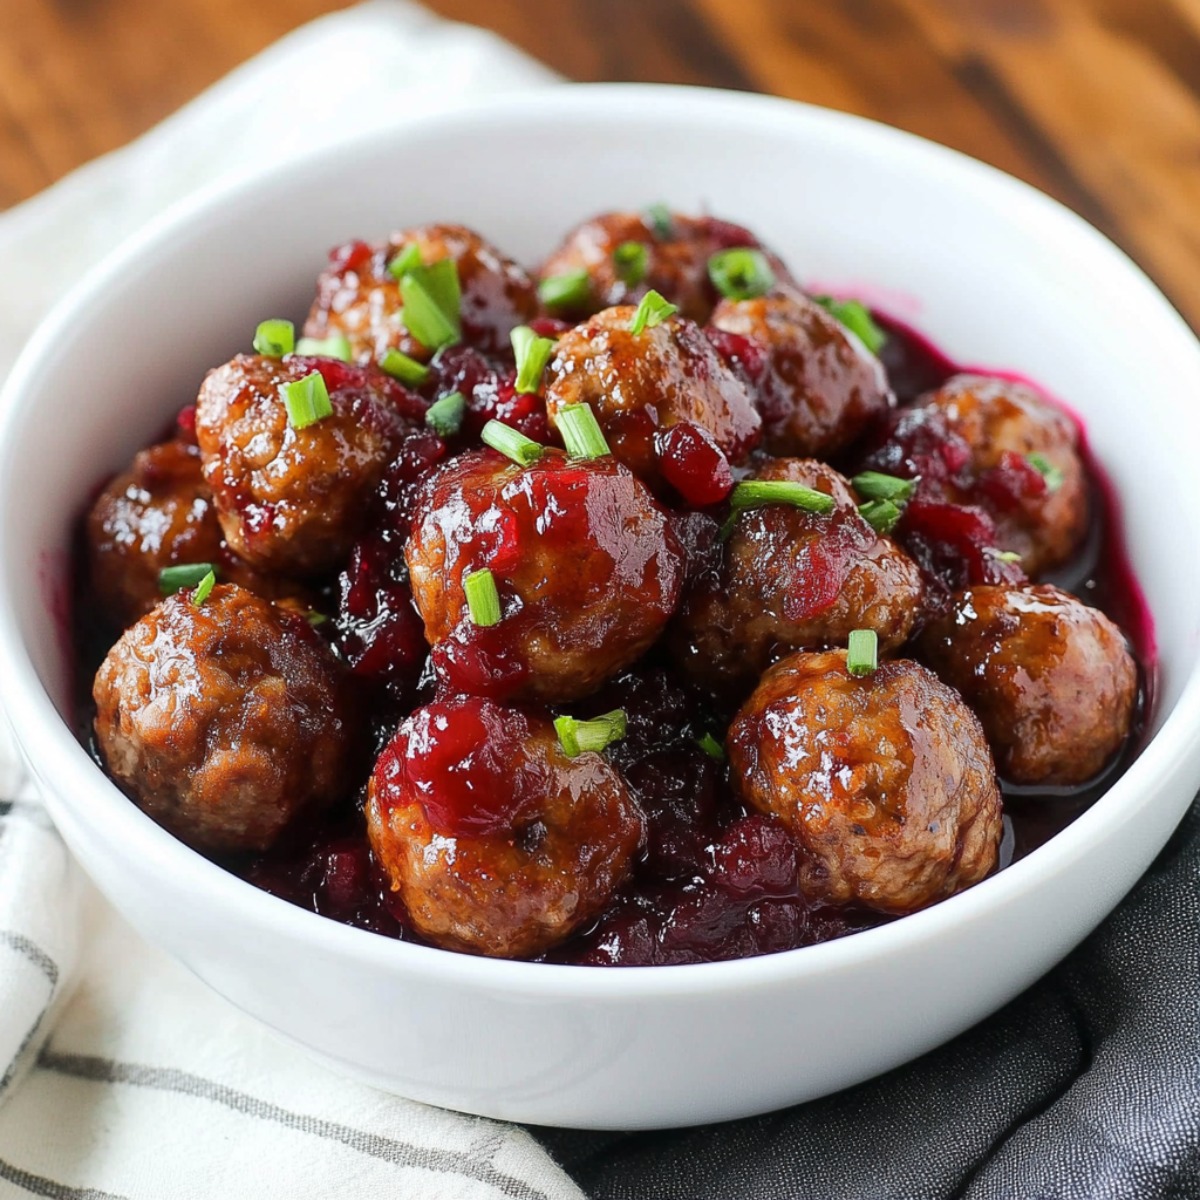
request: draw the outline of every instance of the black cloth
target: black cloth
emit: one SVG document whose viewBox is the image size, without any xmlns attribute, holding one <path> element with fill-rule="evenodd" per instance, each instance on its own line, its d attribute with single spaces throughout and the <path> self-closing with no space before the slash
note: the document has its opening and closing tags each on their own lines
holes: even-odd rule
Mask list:
<svg viewBox="0 0 1200 1200">
<path fill-rule="evenodd" d="M 771 1115 L 703 1128 L 628 1135 L 533 1130 L 593 1200 L 1097 1200 L 1200 1197 L 1200 801 L 1152 868 L 1117 911 L 1068 959 L 1000 1012 L 947 1045 L 885 1076 L 832 1096 Z"/>
</svg>

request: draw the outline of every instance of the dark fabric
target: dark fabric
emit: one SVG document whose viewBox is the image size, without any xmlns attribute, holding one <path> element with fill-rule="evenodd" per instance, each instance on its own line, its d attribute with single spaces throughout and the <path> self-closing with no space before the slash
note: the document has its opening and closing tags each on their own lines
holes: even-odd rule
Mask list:
<svg viewBox="0 0 1200 1200">
<path fill-rule="evenodd" d="M 1059 967 L 994 1017 L 917 1062 L 840 1094 L 764 1117 L 699 1129 L 630 1135 L 533 1130 L 594 1200 L 1050 1200 L 1102 1200 L 1200 1197 L 1200 804 L 1192 810 L 1156 864 L 1114 915 Z"/>
</svg>

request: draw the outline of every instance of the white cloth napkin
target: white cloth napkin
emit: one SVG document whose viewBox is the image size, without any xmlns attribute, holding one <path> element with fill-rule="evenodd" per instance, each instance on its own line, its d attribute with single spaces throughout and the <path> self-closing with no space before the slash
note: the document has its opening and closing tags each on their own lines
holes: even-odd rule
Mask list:
<svg viewBox="0 0 1200 1200">
<path fill-rule="evenodd" d="M 251 1200 L 399 1196 L 436 1200 L 580 1200 L 582 1194 L 524 1130 L 410 1103 L 341 1079 L 285 1047 L 135 935 L 83 880 L 20 772 L 14 749 L 0 732 L 0 1198 L 34 1195 L 77 1200 L 207 1197 Z M 311 146 L 499 90 L 553 81 L 554 76 L 489 33 L 447 23 L 399 0 L 375 0 L 294 32 L 127 148 L 83 168 L 42 195 L 0 217 L 0 379 L 43 311 L 96 259 L 166 205 L 221 175 L 270 165 Z"/>
</svg>

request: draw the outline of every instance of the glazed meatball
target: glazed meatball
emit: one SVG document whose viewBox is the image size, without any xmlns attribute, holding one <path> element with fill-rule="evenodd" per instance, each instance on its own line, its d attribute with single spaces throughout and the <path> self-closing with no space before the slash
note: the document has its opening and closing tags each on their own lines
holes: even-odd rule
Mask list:
<svg viewBox="0 0 1200 1200">
<path fill-rule="evenodd" d="M 818 514 L 780 503 L 741 514 L 726 542 L 717 567 L 704 573 L 686 597 L 671 639 L 676 660 L 690 678 L 717 690 L 750 683 L 780 652 L 843 645 L 856 627 L 875 630 L 884 653 L 898 648 L 910 637 L 922 598 L 921 576 L 915 564 L 889 538 L 878 535 L 859 513 L 855 497 L 846 480 L 833 469 L 814 460 L 775 459 L 753 478 L 798 483 L 833 497 L 836 505 L 830 514 Z"/>
<path fill-rule="evenodd" d="M 908 660 L 887 661 L 865 678 L 850 676 L 844 651 L 794 654 L 771 667 L 733 721 L 726 742 L 734 782 L 747 805 L 779 817 L 801 844 L 800 884 L 809 900 L 860 905 L 897 916 L 920 909 L 977 883 L 996 867 L 1002 828 L 1001 801 L 990 753 L 978 720 L 957 694 L 923 666 Z"/>
<path fill-rule="evenodd" d="M 946 682 L 958 689 L 979 715 L 1003 776 L 1022 784 L 1080 785 L 1098 774 L 1121 747 L 1130 732 L 1138 689 L 1137 670 L 1120 630 L 1105 615 L 1052 586 L 1017 587 L 979 586 L 960 592 L 950 613 L 927 627 L 920 642 L 922 656 Z"/>
<path fill-rule="evenodd" d="M 1086 476 L 1078 450 L 1078 430 L 1071 418 L 1046 402 L 1032 388 L 1018 383 L 977 375 L 958 375 L 923 400 L 922 404 L 943 414 L 951 432 L 962 438 L 971 449 L 971 468 L 976 478 L 971 500 L 984 506 L 994 519 L 1001 548 L 1019 554 L 1024 572 L 1033 577 L 1065 562 L 1077 548 L 1086 529 L 1088 504 Z"/>
<path fill-rule="evenodd" d="M 351 738 L 340 669 L 325 644 L 304 619 L 234 585 L 219 585 L 198 605 L 194 589 L 176 593 L 128 629 L 103 661 L 94 682 L 96 740 L 111 774 L 152 818 L 193 847 L 210 853 L 265 851 L 299 814 L 324 808 L 344 794 L 350 774 Z"/>
<path fill-rule="evenodd" d="M 586 695 L 605 679 L 638 658 L 660 635 L 677 604 L 683 577 L 682 553 L 667 516 L 642 484 L 611 456 L 573 462 L 562 451 L 550 449 L 534 464 L 520 467 L 492 450 L 473 451 L 454 459 L 430 477 L 418 496 L 405 553 L 415 603 L 423 619 L 437 669 L 457 690 L 494 696 L 563 701 Z M 502 619 L 494 625 L 476 625 L 468 611 L 463 579 L 484 568 L 492 573 L 502 605 Z"/>
<path fill-rule="evenodd" d="M 487 352 L 507 351 L 512 329 L 533 319 L 539 310 L 534 283 L 524 270 L 478 234 L 462 226 L 434 224 L 397 232 L 381 247 L 355 241 L 334 250 L 329 267 L 319 278 L 317 294 L 305 325 L 305 335 L 322 339 L 340 333 L 348 339 L 355 360 L 364 364 L 393 348 L 423 361 L 433 353 L 410 335 L 403 325 L 400 285 L 387 266 L 406 247 L 415 245 L 425 266 L 448 258 L 456 264 L 461 294 L 463 340 Z"/>
<path fill-rule="evenodd" d="M 196 428 L 206 484 L 211 488 L 225 538 L 236 553 L 260 570 L 301 574 L 319 573 L 340 565 L 349 552 L 367 515 L 367 504 L 403 436 L 423 417 L 425 405 L 380 371 L 323 358 L 239 356 L 207 375 L 197 401 Z M 324 379 L 333 414 L 298 429 L 291 423 L 281 389 L 315 372 Z"/>
<path fill-rule="evenodd" d="M 642 835 L 642 816 L 617 770 L 598 753 L 585 752 L 571 759 L 563 752 L 549 717 L 476 698 L 460 698 L 419 708 L 404 723 L 378 761 L 369 785 L 367 817 L 370 842 L 394 889 L 399 891 L 417 931 L 439 946 L 498 957 L 531 957 L 558 943 L 601 913 L 629 872 Z"/>
<path fill-rule="evenodd" d="M 584 222 L 569 233 L 561 245 L 542 266 L 542 278 L 585 271 L 589 278 L 589 294 L 585 303 L 564 310 L 565 314 L 580 317 L 610 307 L 637 303 L 651 288 L 677 305 L 684 316 L 701 323 L 707 321 L 719 297 L 707 273 L 709 261 L 715 253 L 735 247 L 763 248 L 753 234 L 742 227 L 716 218 L 663 214 L 660 218 L 633 212 L 610 212 Z M 645 274 L 634 282 L 619 261 L 618 248 L 631 243 L 645 247 Z M 788 278 L 787 270 L 778 258 L 765 251 L 777 278 Z"/>
<path fill-rule="evenodd" d="M 892 400 L 883 366 L 854 335 L 820 305 L 794 288 L 782 287 L 755 299 L 721 301 L 711 319 L 715 328 L 750 339 L 760 354 L 753 371 L 764 428 L 764 446 L 773 455 L 833 456 L 854 441 L 873 420 L 888 411 Z"/>
<path fill-rule="evenodd" d="M 545 399 L 552 426 L 563 407 L 589 403 L 616 457 L 656 490 L 666 482 L 659 465 L 660 435 L 671 427 L 686 423 L 706 432 L 730 463 L 743 462 L 760 437 L 761 419 L 742 380 L 728 367 L 696 324 L 676 315 L 636 335 L 629 330 L 636 311 L 631 306 L 607 309 L 562 336 L 546 373 Z"/>
</svg>

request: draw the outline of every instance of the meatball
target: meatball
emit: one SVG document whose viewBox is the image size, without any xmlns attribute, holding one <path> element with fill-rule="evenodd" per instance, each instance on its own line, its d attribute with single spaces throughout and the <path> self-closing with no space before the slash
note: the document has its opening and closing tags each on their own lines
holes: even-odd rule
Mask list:
<svg viewBox="0 0 1200 1200">
<path fill-rule="evenodd" d="M 1077 785 L 1097 775 L 1117 752 L 1130 733 L 1138 690 L 1137 670 L 1121 632 L 1111 620 L 1074 597 L 1052 586 L 976 586 L 957 594 L 952 612 L 928 626 L 919 642 L 922 656 L 944 680 L 959 690 L 980 717 L 1002 775 L 1020 784 Z"/>
<path fill-rule="evenodd" d="M 260 570 L 312 575 L 336 567 L 347 557 L 367 514 L 367 504 L 404 434 L 423 416 L 425 405 L 380 371 L 325 359 L 290 356 L 281 360 L 255 356 L 239 356 L 207 375 L 197 400 L 196 427 L 206 484 L 211 488 L 224 535 L 235 552 Z M 280 389 L 315 372 L 322 375 L 333 413 L 301 428 L 292 425 Z"/>
<path fill-rule="evenodd" d="M 781 287 L 766 295 L 749 300 L 723 300 L 712 314 L 713 327 L 750 339 L 762 354 L 753 373 L 764 425 L 764 446 L 772 454 L 829 457 L 854 442 L 872 420 L 886 413 L 893 401 L 882 364 L 850 332 L 823 307 L 794 288 Z"/>
<path fill-rule="evenodd" d="M 540 273 L 544 278 L 584 270 L 590 279 L 587 302 L 564 311 L 579 317 L 610 307 L 637 303 L 651 288 L 677 305 L 684 316 L 701 323 L 706 321 L 719 297 L 708 275 L 709 260 L 716 252 L 735 247 L 762 247 L 754 235 L 740 226 L 714 218 L 664 214 L 661 222 L 652 215 L 632 212 L 611 212 L 584 222 L 569 233 L 560 247 L 545 262 Z M 645 274 L 634 282 L 626 282 L 628 274 L 617 261 L 616 250 L 629 242 L 646 247 Z M 788 278 L 788 272 L 778 257 L 766 252 L 777 277 Z"/>
<path fill-rule="evenodd" d="M 973 885 L 997 866 L 1003 814 L 992 759 L 979 721 L 958 695 L 924 667 L 907 659 L 883 663 L 868 678 L 849 675 L 844 651 L 793 654 L 770 669 L 735 717 L 726 740 L 734 784 L 749 807 L 777 816 L 790 828 L 802 847 L 799 885 L 810 901 L 860 905 L 897 916 L 917 910 Z"/>
<path fill-rule="evenodd" d="M 574 462 L 559 450 L 547 449 L 538 461 L 522 468 L 491 450 L 472 451 L 451 461 L 429 478 L 418 496 L 405 553 L 413 593 L 439 673 L 462 692 L 563 701 L 582 696 L 645 652 L 661 633 L 677 604 L 684 573 L 683 555 L 667 516 L 642 484 L 611 456 Z M 502 605 L 503 619 L 492 625 L 475 624 L 466 605 L 464 578 L 485 568 L 492 573 Z"/>
<path fill-rule="evenodd" d="M 754 478 L 798 483 L 833 497 L 836 505 L 830 514 L 818 514 L 780 503 L 741 514 L 724 546 L 718 566 L 704 573 L 686 597 L 671 639 L 675 658 L 690 678 L 718 690 L 751 682 L 783 651 L 845 645 L 851 631 L 859 627 L 876 631 L 882 651 L 898 649 L 911 634 L 923 596 L 919 568 L 891 539 L 877 534 L 858 511 L 856 500 L 846 480 L 831 468 L 814 460 L 774 459 Z"/>
<path fill-rule="evenodd" d="M 346 792 L 352 748 L 346 700 L 339 666 L 326 645 L 303 618 L 237 586 L 221 584 L 199 605 L 194 590 L 179 591 L 131 626 L 109 652 L 94 679 L 95 736 L 110 773 L 152 818 L 197 850 L 220 853 L 265 851 L 300 814 L 325 808 Z"/>
<path fill-rule="evenodd" d="M 653 488 L 660 489 L 664 482 L 658 460 L 658 433 L 683 422 L 704 429 L 731 463 L 743 462 L 760 437 L 761 421 L 745 385 L 723 361 L 696 323 L 675 315 L 635 336 L 629 328 L 636 309 L 620 307 L 605 310 L 561 337 L 546 374 L 545 399 L 552 426 L 556 426 L 558 412 L 570 405 L 589 403 L 616 457 Z"/>
<path fill-rule="evenodd" d="M 338 333 L 348 338 L 355 361 L 366 363 L 393 348 L 424 361 L 433 352 L 410 335 L 403 325 L 400 285 L 387 266 L 406 247 L 415 245 L 425 266 L 448 258 L 456 264 L 461 294 L 460 310 L 464 340 L 487 352 L 507 351 L 512 329 L 535 318 L 539 308 L 535 285 L 525 271 L 479 235 L 463 226 L 434 224 L 394 233 L 385 245 L 376 248 L 356 241 L 334 250 L 329 268 L 319 277 L 316 297 L 305 324 L 305 335 L 322 339 Z"/>
<path fill-rule="evenodd" d="M 570 759 L 561 747 L 550 719 L 544 714 L 503 707 L 480 698 L 457 698 L 420 708 L 406 720 L 380 758 L 370 780 L 366 813 L 371 846 L 419 932 L 438 946 L 498 957 L 527 958 L 548 949 L 600 914 L 628 875 L 642 836 L 642 816 L 618 772 L 601 754 L 586 752 Z"/>
<path fill-rule="evenodd" d="M 1078 450 L 1079 432 L 1073 421 L 1026 385 L 979 375 L 958 375 L 923 400 L 922 405 L 942 413 L 951 432 L 967 442 L 976 481 L 970 501 L 983 505 L 995 521 L 1000 548 L 1019 554 L 1024 572 L 1033 577 L 1067 561 L 1082 539 L 1087 525 L 1088 503 L 1086 475 Z"/>
</svg>

